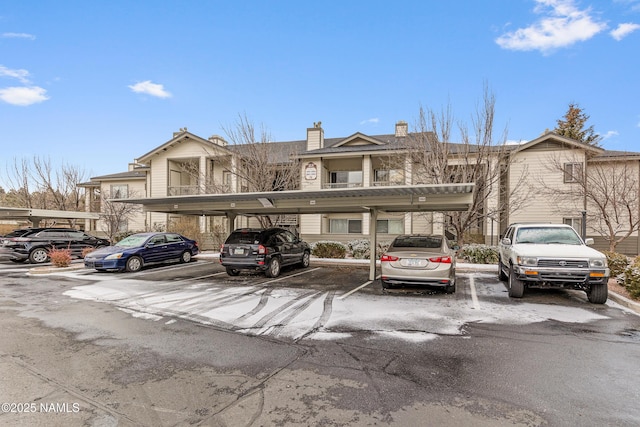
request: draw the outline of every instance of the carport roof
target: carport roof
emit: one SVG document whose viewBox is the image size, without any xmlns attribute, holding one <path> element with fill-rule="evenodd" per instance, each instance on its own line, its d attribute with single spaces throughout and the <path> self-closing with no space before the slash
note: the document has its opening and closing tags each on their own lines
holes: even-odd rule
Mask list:
<svg viewBox="0 0 640 427">
<path fill-rule="evenodd" d="M 99 214 L 96 213 L 73 211 L 51 210 L 41 209 L 21 208 L 9 207 L 0 207 L 0 219 L 10 220 L 35 218 L 40 219 L 99 219 Z"/>
<path fill-rule="evenodd" d="M 180 214 L 217 216 L 236 215 L 316 214 L 321 213 L 360 213 L 369 212 L 373 209 L 386 212 L 449 211 L 467 210 L 472 202 L 474 183 L 453 184 L 416 185 L 313 190 L 301 190 L 245 193 L 208 194 L 130 199 L 115 199 L 111 201 L 141 204 L 145 211 Z"/>
</svg>

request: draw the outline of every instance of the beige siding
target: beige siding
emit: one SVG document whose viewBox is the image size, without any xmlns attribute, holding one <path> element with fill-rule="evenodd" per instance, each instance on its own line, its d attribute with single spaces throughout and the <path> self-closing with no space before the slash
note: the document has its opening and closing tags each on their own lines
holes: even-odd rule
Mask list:
<svg viewBox="0 0 640 427">
<path fill-rule="evenodd" d="M 562 171 L 554 168 L 553 163 L 563 164 L 569 162 L 584 162 L 584 152 L 580 150 L 568 150 L 551 152 L 535 150 L 527 150 L 517 154 L 513 163 L 510 168 L 509 179 L 509 186 L 512 190 L 517 186 L 521 176 L 526 175 L 525 185 L 528 189 L 527 203 L 525 207 L 509 215 L 509 222 L 541 222 L 562 223 L 564 217 L 571 216 L 579 216 L 582 209 L 580 200 L 566 200 L 559 202 L 540 189 L 547 187 L 554 188 L 561 186 L 576 185 L 564 183 L 564 175 Z"/>
</svg>

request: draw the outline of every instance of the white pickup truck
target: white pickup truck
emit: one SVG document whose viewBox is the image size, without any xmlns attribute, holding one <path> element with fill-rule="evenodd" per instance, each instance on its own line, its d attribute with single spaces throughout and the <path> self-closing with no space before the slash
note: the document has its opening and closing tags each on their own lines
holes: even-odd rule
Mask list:
<svg viewBox="0 0 640 427">
<path fill-rule="evenodd" d="M 499 244 L 499 279 L 508 282 L 508 292 L 510 297 L 521 298 L 526 288 L 542 288 L 567 287 L 585 291 L 590 302 L 597 304 L 604 304 L 608 297 L 608 281 L 610 274 L 605 255 L 587 245 L 593 244 L 593 239 L 588 238 L 585 242 L 570 225 L 558 224 L 513 224 L 509 226 Z"/>
</svg>

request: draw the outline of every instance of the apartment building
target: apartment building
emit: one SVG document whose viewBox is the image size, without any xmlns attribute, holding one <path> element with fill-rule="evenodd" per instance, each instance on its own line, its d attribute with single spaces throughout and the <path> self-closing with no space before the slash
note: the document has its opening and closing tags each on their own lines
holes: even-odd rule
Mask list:
<svg viewBox="0 0 640 427">
<path fill-rule="evenodd" d="M 416 135 L 410 133 L 406 122 L 398 121 L 392 134 L 369 135 L 358 132 L 346 137 L 326 138 L 320 121 L 307 129 L 305 140 L 241 145 L 228 144 L 221 136 L 202 138 L 184 128 L 174 133 L 171 139 L 135 159 L 126 172 L 96 177 L 86 184 L 88 210 L 101 211 L 107 195 L 111 198 L 182 196 L 196 194 L 213 194 L 285 189 L 306 191 L 422 184 L 426 183 L 416 164 L 415 146 L 408 143 Z M 524 144 L 494 148 L 495 155 L 481 158 L 488 168 L 499 168 L 500 172 L 496 179 L 475 187 L 485 195 L 476 209 L 483 211 L 469 231 L 474 241 L 495 244 L 508 224 L 514 222 L 537 222 L 568 223 L 596 240 L 596 248 L 608 249 L 607 235 L 622 235 L 637 227 L 634 223 L 640 215 L 638 203 L 640 188 L 640 153 L 610 151 L 547 132 L 537 138 Z M 272 223 L 293 228 L 307 241 L 331 240 L 348 241 L 368 236 L 369 213 L 319 213 L 298 215 L 285 215 L 272 219 Z M 376 220 L 379 241 L 391 240 L 396 234 L 444 232 L 455 238 L 447 212 L 380 213 Z M 601 207 L 595 206 L 592 198 L 584 197 L 589 185 L 596 187 L 598 181 L 587 182 L 586 177 L 591 170 L 609 177 L 623 169 L 631 192 L 627 212 L 618 212 L 614 225 L 607 225 Z M 119 226 L 134 231 L 165 227 L 178 218 L 175 214 L 140 211 Z M 467 165 L 476 152 L 472 149 L 461 150 L 461 144 L 448 144 L 448 167 Z M 191 217 L 205 234 L 229 229 L 224 217 Z M 639 253 L 638 233 L 634 231 L 618 247 L 619 251 L 631 254 Z M 238 217 L 234 219 L 234 227 L 259 226 L 256 217 Z M 295 177 L 279 183 L 277 177 L 288 173 Z M 98 220 L 94 227 L 98 230 L 105 225 Z M 592 188 L 594 193 L 600 192 L 608 190 Z"/>
</svg>

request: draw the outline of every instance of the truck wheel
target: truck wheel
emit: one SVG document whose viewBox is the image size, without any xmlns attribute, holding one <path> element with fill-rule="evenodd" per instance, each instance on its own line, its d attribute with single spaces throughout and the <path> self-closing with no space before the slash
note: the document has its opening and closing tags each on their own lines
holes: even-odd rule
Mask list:
<svg viewBox="0 0 640 427">
<path fill-rule="evenodd" d="M 273 257 L 270 261 L 268 266 L 265 272 L 266 276 L 272 278 L 278 277 L 280 273 L 280 261 L 277 257 Z"/>
<path fill-rule="evenodd" d="M 607 301 L 608 295 L 608 287 L 606 283 L 604 284 L 594 284 L 590 285 L 590 288 L 587 292 L 587 296 L 589 301 L 594 304 L 603 304 Z"/>
<path fill-rule="evenodd" d="M 47 261 L 48 257 L 47 250 L 43 248 L 35 248 L 29 255 L 29 261 L 32 263 L 43 263 Z"/>
<path fill-rule="evenodd" d="M 498 265 L 498 279 L 501 281 L 506 281 L 508 280 L 508 276 L 505 274 L 503 270 L 504 266 L 500 259 L 499 258 Z"/>
<path fill-rule="evenodd" d="M 524 291 L 524 282 L 517 278 L 512 266 L 511 265 L 509 270 L 508 285 L 508 293 L 510 297 L 515 298 L 522 298 Z"/>
</svg>

